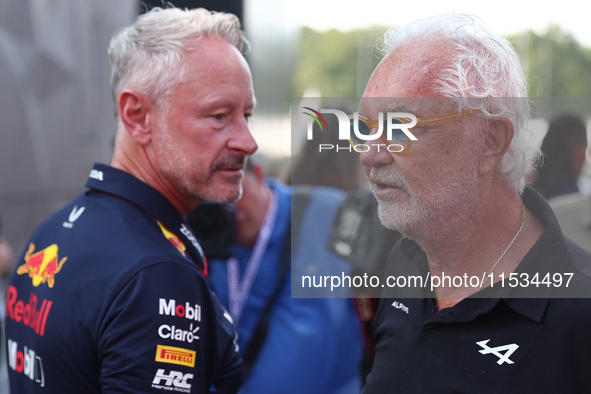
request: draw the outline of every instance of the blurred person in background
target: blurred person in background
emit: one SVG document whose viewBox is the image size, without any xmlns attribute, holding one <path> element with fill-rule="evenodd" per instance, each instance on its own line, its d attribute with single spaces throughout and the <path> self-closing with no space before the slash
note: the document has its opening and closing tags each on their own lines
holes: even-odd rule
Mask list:
<svg viewBox="0 0 591 394">
<path fill-rule="evenodd" d="M 244 162 L 258 148 L 247 126 L 255 104 L 251 72 L 241 52 L 247 44 L 237 16 L 200 9 L 190 10 L 154 8 L 114 35 L 109 48 L 112 91 L 116 107 L 117 139 L 111 165 L 95 164 L 86 183 L 87 190 L 39 226 L 18 261 L 8 289 L 6 311 L 9 374 L 12 393 L 161 393 L 171 391 L 189 393 L 237 393 L 242 380 L 240 359 L 231 320 L 206 282 L 207 266 L 201 248 L 183 217 L 202 201 L 231 202 L 240 197 Z"/>
<path fill-rule="evenodd" d="M 590 252 L 591 252 L 591 195 L 585 195 L 578 192 L 570 194 L 556 196 L 549 202 L 556 215 L 561 228 L 565 235 Z"/>
<path fill-rule="evenodd" d="M 565 114 L 557 117 L 550 122 L 549 128 L 541 146 L 541 150 L 543 155 L 533 187 L 548 200 L 559 195 L 574 193 L 578 191 L 577 182 L 583 165 L 585 161 L 585 153 L 587 146 L 587 136 L 585 124 L 577 115 Z"/>
<path fill-rule="evenodd" d="M 5 330 L 5 298 L 11 273 L 13 272 L 15 261 L 12 247 L 8 241 L 3 235 L 2 230 L 2 221 L 0 216 L 0 393 L 9 393 L 9 385 L 7 372 Z"/>
<path fill-rule="evenodd" d="M 273 179 L 266 178 L 263 164 L 260 157 L 248 160 L 243 186 L 244 194 L 236 204 L 236 225 L 237 243 L 232 257 L 227 260 L 211 260 L 209 280 L 221 301 L 229 310 L 239 335 L 238 342 L 243 359 L 245 380 L 239 393 L 250 394 L 266 393 L 297 394 L 359 393 L 361 389 L 360 363 L 362 352 L 362 337 L 353 302 L 350 298 L 292 298 L 292 265 L 295 272 L 328 272 L 332 270 L 349 271 L 348 263 L 326 249 L 326 242 L 333 219 L 344 194 L 338 190 L 319 187 L 299 191 Z M 296 242 L 291 255 L 291 239 Z"/>
<path fill-rule="evenodd" d="M 343 151 L 329 150 L 319 153 L 318 148 L 319 144 L 326 144 L 337 145 L 343 142 L 338 139 L 338 133 L 321 130 L 317 123 L 312 124 L 315 140 L 306 140 L 296 158 L 294 158 L 289 173 L 282 177 L 287 184 L 333 187 L 347 192 L 358 189 L 363 185 L 367 185 L 367 180 L 364 175 L 363 168 L 360 164 L 356 154 Z M 338 130 L 338 120 L 336 116 L 325 116 L 328 130 Z M 346 113 L 354 113 L 351 108 L 335 108 Z"/>
<path fill-rule="evenodd" d="M 14 268 L 15 263 L 13 250 L 7 238 L 3 236 L 2 229 L 3 231 L 1 216 L 0 218 L 0 297 L 3 297 L 5 296 L 8 285 L 9 280 Z M 0 318 L 4 318 L 4 302 L 0 302 Z M 4 299 L 0 298 L 0 300 L 4 301 Z"/>
<path fill-rule="evenodd" d="M 564 234 L 587 250 L 591 252 L 591 195 L 580 193 L 576 187 L 576 177 L 579 173 L 585 153 L 590 154 L 590 150 L 586 145 L 586 128 L 582 121 L 577 117 L 570 115 L 558 117 L 551 125 L 550 130 L 555 126 L 555 130 L 559 130 L 554 138 L 559 140 L 558 144 L 564 152 L 559 158 L 560 167 L 565 169 L 560 173 L 567 174 L 563 178 L 563 190 L 570 190 L 571 194 L 562 194 L 554 196 L 549 202 L 553 209 Z M 539 170 L 541 175 L 544 166 Z M 548 159 L 548 167 L 551 164 Z"/>
<path fill-rule="evenodd" d="M 342 149 L 330 149 L 319 152 L 320 144 L 336 146 L 343 146 L 343 141 L 338 138 L 339 123 L 336 116 L 330 114 L 324 116 L 327 130 L 322 130 L 316 122 L 312 123 L 314 139 L 310 140 L 306 139 L 300 151 L 294 159 L 288 179 L 291 185 L 319 186 L 336 188 L 349 193 L 344 199 L 350 198 L 355 205 L 359 205 L 360 201 L 364 201 L 370 205 L 369 212 L 363 212 L 362 216 L 366 218 L 372 214 L 377 215 L 377 205 L 369 187 L 368 181 L 365 175 L 357 153 Z M 352 288 L 352 294 L 354 303 L 361 319 L 365 350 L 363 354 L 361 365 L 363 380 L 369 372 L 375 351 L 373 341 L 370 334 L 372 322 L 376 312 L 379 298 L 374 298 L 375 293 L 366 291 L 368 289 Z M 385 268 L 385 261 L 382 257 L 387 255 L 393 243 L 401 237 L 397 231 L 386 231 L 382 228 L 371 235 L 381 235 L 372 239 L 373 243 L 372 247 L 382 250 L 374 255 L 377 261 L 373 261 L 365 255 L 363 265 L 353 268 L 352 275 L 382 275 Z M 348 114 L 353 114 L 354 108 L 336 105 L 334 108 Z M 376 222 L 372 224 L 381 227 L 380 223 Z M 360 234 L 362 238 L 368 234 Z"/>
</svg>

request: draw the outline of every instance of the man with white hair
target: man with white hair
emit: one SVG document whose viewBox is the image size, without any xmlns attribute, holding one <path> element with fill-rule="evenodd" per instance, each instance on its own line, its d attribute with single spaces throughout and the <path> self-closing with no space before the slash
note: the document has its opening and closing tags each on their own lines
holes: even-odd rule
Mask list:
<svg viewBox="0 0 591 394">
<path fill-rule="evenodd" d="M 387 284 L 372 329 L 377 343 L 374 363 L 363 393 L 529 393 L 586 392 L 591 386 L 591 363 L 590 350 L 591 304 L 587 298 L 591 287 L 591 256 L 563 235 L 548 204 L 537 192 L 525 187 L 524 177 L 530 170 L 535 151 L 525 143 L 523 126 L 529 116 L 525 81 L 517 55 L 508 42 L 485 29 L 481 23 L 466 15 L 448 14 L 420 21 L 385 35 L 385 56 L 369 80 L 359 109 L 370 133 L 377 133 L 371 120 L 385 118 L 388 111 L 416 115 L 417 126 L 409 130 L 416 141 L 404 132 L 395 134 L 403 143 L 402 155 L 373 147 L 361 153 L 361 160 L 379 204 L 379 217 L 386 227 L 398 230 L 405 236 L 395 247 L 388 261 Z"/>
<path fill-rule="evenodd" d="M 10 380 L 12 393 L 158 393 L 171 391 L 190 393 L 236 393 L 241 383 L 240 358 L 231 319 L 206 283 L 207 262 L 183 217 L 201 201 L 231 202 L 240 198 L 244 161 L 258 148 L 247 125 L 255 103 L 250 69 L 240 51 L 247 43 L 236 16 L 204 10 L 154 9 L 114 36 L 109 49 L 112 68 L 112 90 L 117 110 L 118 134 L 111 166 L 95 163 L 86 185 L 89 189 L 42 224 L 34 234 L 18 264 L 7 294 L 7 337 Z"/>
</svg>

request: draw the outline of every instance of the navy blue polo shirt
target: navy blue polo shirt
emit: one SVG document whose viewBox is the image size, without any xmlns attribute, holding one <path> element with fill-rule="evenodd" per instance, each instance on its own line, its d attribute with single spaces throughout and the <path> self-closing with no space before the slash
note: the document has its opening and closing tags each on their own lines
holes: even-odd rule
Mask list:
<svg viewBox="0 0 591 394">
<path fill-rule="evenodd" d="M 236 393 L 241 382 L 240 360 L 230 319 L 209 288 L 203 275 L 207 270 L 198 244 L 185 221 L 171 204 L 157 191 L 129 174 L 105 165 L 95 164 L 87 183 L 88 190 L 48 219 L 35 231 L 18 263 L 7 293 L 6 312 L 6 330 L 10 385 L 13 393 L 163 393 L 167 392 L 204 393 L 213 388 L 219 393 Z"/>
<path fill-rule="evenodd" d="M 388 298 L 381 299 L 373 327 L 374 337 L 377 343 L 374 364 L 364 389 L 363 394 L 409 393 L 591 393 L 591 255 L 564 236 L 550 207 L 538 193 L 528 188 L 522 197 L 525 205 L 547 228 L 516 269 L 517 273 L 539 274 L 573 273 L 569 288 L 550 286 L 532 287 L 531 291 L 509 287 L 506 281 L 504 289 L 488 287 L 452 307 L 437 311 L 433 294 L 428 288 L 409 290 L 393 289 L 388 291 Z M 418 275 L 425 277 L 428 266 L 426 255 L 414 241 L 403 239 L 394 249 L 389 260 L 387 275 Z"/>
</svg>

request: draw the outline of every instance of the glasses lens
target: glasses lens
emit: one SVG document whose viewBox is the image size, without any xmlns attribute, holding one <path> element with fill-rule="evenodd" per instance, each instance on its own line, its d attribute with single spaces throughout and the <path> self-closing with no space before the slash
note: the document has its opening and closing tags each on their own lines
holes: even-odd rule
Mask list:
<svg viewBox="0 0 591 394">
<path fill-rule="evenodd" d="M 383 127 L 384 127 L 383 131 L 385 138 L 383 139 L 388 139 L 388 144 L 395 145 L 400 145 L 400 148 L 395 146 L 390 147 L 389 150 L 394 151 L 400 150 L 401 152 L 407 148 L 409 142 L 408 137 L 402 130 L 398 128 L 394 128 L 391 133 L 391 137 L 389 140 L 388 138 L 389 136 L 387 132 L 388 128 L 387 120 L 385 120 Z M 392 119 L 392 124 L 403 124 L 402 120 L 395 118 Z"/>
<path fill-rule="evenodd" d="M 400 153 L 407 152 L 407 149 L 412 143 L 401 129 L 397 128 L 393 128 L 390 134 L 392 138 L 388 139 L 388 125 L 387 120 L 384 120 L 383 126 L 381 132 L 382 139 L 380 143 L 387 142 L 387 151 L 394 153 Z M 358 133 L 355 133 L 355 121 L 354 116 L 350 116 L 350 143 L 356 151 L 361 152 L 365 151 L 367 148 L 367 144 L 379 144 L 380 142 L 373 139 L 363 139 L 358 137 L 358 134 L 364 136 L 370 136 L 371 130 L 366 120 L 360 116 L 358 119 Z M 404 124 L 402 120 L 395 118 L 392 119 L 392 124 Z"/>
<path fill-rule="evenodd" d="M 360 144 L 364 144 L 368 141 L 362 139 L 358 137 L 354 130 L 354 117 L 350 115 L 350 129 L 351 143 L 354 145 Z M 370 131 L 369 127 L 365 120 L 360 117 L 358 120 L 358 128 L 359 134 L 364 135 L 369 135 Z"/>
</svg>

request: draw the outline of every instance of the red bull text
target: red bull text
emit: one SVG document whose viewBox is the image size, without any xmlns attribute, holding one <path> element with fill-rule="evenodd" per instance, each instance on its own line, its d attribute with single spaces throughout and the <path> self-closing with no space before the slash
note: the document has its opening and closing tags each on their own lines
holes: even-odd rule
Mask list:
<svg viewBox="0 0 591 394">
<path fill-rule="evenodd" d="M 37 309 L 39 302 L 38 297 L 31 291 L 29 301 L 26 305 L 23 300 L 18 300 L 18 290 L 12 285 L 8 287 L 6 302 L 6 317 L 18 323 L 22 323 L 34 330 L 36 334 L 44 336 L 46 322 L 53 302 L 46 299 L 42 301 L 39 309 Z"/>
</svg>

